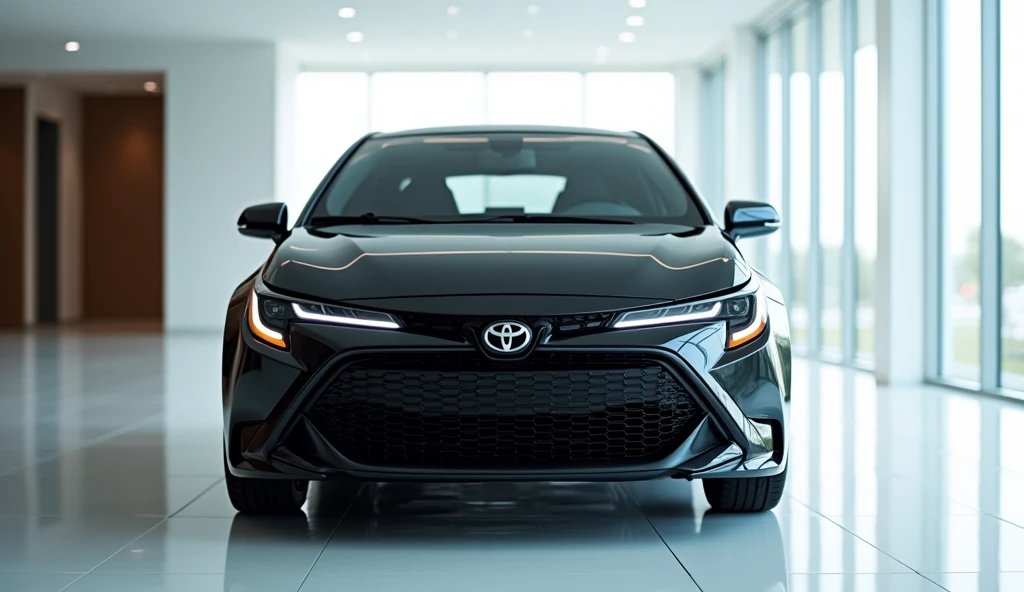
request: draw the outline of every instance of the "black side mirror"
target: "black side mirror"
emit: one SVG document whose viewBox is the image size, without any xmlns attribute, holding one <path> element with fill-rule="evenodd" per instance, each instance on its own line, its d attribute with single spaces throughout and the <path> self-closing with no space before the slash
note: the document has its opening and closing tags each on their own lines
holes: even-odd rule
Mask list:
<svg viewBox="0 0 1024 592">
<path fill-rule="evenodd" d="M 280 244 L 288 235 L 287 220 L 288 216 L 286 204 L 277 202 L 257 205 L 246 208 L 238 219 L 238 231 L 243 235 L 258 238 L 269 238 Z"/>
<path fill-rule="evenodd" d="M 770 234 L 779 228 L 781 221 L 777 212 L 773 206 L 764 202 L 746 201 L 730 201 L 725 207 L 725 232 L 735 240 L 740 238 L 755 237 Z"/>
</svg>

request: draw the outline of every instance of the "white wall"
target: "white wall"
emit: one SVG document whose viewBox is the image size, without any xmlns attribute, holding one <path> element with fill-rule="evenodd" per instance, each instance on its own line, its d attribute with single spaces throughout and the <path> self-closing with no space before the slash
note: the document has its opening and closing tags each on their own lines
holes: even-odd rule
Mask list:
<svg viewBox="0 0 1024 592">
<path fill-rule="evenodd" d="M 81 100 L 75 93 L 42 81 L 32 81 L 27 86 L 25 205 L 26 241 L 25 322 L 30 325 L 35 322 L 35 272 L 36 190 L 36 121 L 39 116 L 59 123 L 59 175 L 58 202 L 59 206 L 58 301 L 58 313 L 61 321 L 73 321 L 79 319 L 82 313 L 81 289 L 82 275 L 81 257 L 82 239 Z"/>
<path fill-rule="evenodd" d="M 275 200 L 276 52 L 272 43 L 209 43 L 83 42 L 81 51 L 67 54 L 60 43 L 17 43 L 0 40 L 0 73 L 165 72 L 165 111 L 165 326 L 170 330 L 215 330 L 222 327 L 226 303 L 232 289 L 259 265 L 271 247 L 270 243 L 243 239 L 236 231 L 235 221 L 245 205 Z"/>
</svg>

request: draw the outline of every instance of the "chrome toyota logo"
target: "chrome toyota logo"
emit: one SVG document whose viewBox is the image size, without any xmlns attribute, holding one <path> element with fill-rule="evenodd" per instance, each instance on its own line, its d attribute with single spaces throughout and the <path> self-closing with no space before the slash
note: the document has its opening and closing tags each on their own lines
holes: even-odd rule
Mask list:
<svg viewBox="0 0 1024 592">
<path fill-rule="evenodd" d="M 515 354 L 525 349 L 530 345 L 532 338 L 532 333 L 529 327 L 521 323 L 513 321 L 501 321 L 490 324 L 483 332 L 483 342 L 492 351 L 504 354 Z"/>
</svg>

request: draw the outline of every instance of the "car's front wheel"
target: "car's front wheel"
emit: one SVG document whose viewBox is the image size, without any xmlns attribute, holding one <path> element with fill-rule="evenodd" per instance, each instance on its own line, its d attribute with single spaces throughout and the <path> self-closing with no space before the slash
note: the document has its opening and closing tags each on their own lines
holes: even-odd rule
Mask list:
<svg viewBox="0 0 1024 592">
<path fill-rule="evenodd" d="M 231 474 L 225 463 L 225 479 L 230 500 L 235 509 L 244 514 L 268 515 L 277 514 L 288 514 L 298 512 L 306 500 L 308 491 L 308 481 L 271 479 L 257 479 L 238 477 Z"/>
<path fill-rule="evenodd" d="M 769 510 L 775 507 L 781 499 L 786 481 L 786 473 L 784 469 L 781 473 L 771 476 L 751 478 L 736 478 L 706 479 L 702 481 L 706 498 L 714 510 L 725 512 L 761 512 Z"/>
</svg>

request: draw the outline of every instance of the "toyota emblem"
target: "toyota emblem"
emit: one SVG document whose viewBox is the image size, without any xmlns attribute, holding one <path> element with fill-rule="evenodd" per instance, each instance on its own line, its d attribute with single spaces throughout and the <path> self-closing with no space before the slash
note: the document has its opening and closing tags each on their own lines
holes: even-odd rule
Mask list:
<svg viewBox="0 0 1024 592">
<path fill-rule="evenodd" d="M 522 351 L 528 347 L 532 340 L 532 332 L 529 327 L 521 323 L 513 321 L 499 321 L 487 326 L 483 332 L 483 341 L 488 349 L 501 354 L 514 354 Z"/>
</svg>

